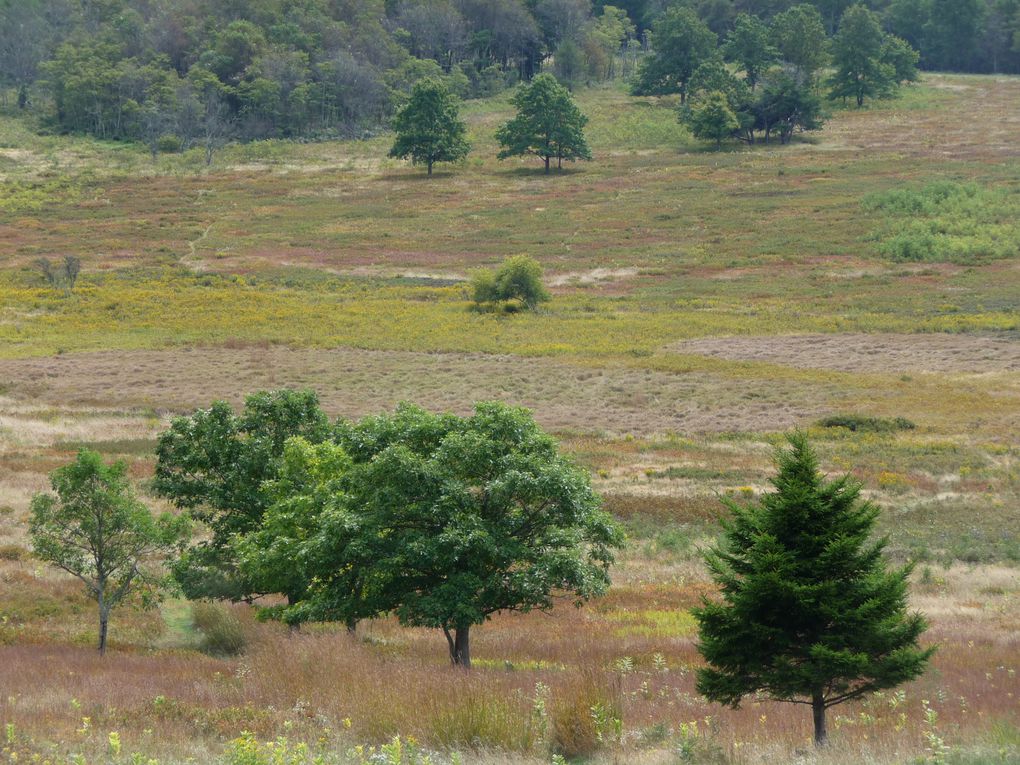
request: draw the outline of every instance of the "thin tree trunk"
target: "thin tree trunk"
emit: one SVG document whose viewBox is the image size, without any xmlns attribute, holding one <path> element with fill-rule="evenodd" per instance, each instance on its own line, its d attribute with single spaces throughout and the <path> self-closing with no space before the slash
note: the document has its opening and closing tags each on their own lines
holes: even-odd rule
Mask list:
<svg viewBox="0 0 1020 765">
<path fill-rule="evenodd" d="M 109 614 L 104 606 L 100 606 L 99 625 L 99 630 L 98 649 L 100 656 L 105 656 L 107 640 Z"/>
<path fill-rule="evenodd" d="M 550 155 L 549 157 L 548 155 L 544 157 L 544 161 L 545 165 L 544 170 L 545 174 L 549 174 L 550 170 Z"/>
<path fill-rule="evenodd" d="M 816 747 L 821 747 L 827 744 L 826 715 L 826 711 L 824 697 L 821 692 L 816 692 L 812 698 L 812 706 L 814 726 L 814 739 Z"/>
<path fill-rule="evenodd" d="M 427 174 L 428 176 L 432 176 L 433 172 L 433 162 L 431 159 L 427 161 Z"/>
</svg>

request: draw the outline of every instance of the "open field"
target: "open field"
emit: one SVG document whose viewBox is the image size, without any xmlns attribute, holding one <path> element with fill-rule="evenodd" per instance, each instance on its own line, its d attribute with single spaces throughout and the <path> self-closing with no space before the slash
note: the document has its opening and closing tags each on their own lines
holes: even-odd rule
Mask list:
<svg viewBox="0 0 1020 765">
<path fill-rule="evenodd" d="M 505 98 L 469 103 L 465 110 L 475 148 L 465 165 L 432 178 L 385 158 L 388 140 L 318 144 L 261 143 L 225 148 L 208 171 L 197 154 L 161 156 L 155 164 L 141 147 L 35 134 L 26 121 L 0 116 L 0 721 L 11 725 L 6 757 L 105 762 L 114 730 L 125 748 L 166 763 L 212 761 L 245 729 L 266 740 L 281 734 L 335 751 L 410 735 L 437 751 L 462 751 L 465 763 L 550 762 L 549 745 L 569 720 L 600 704 L 622 719 L 622 741 L 606 740 L 595 760 L 618 763 L 908 763 L 933 759 L 932 734 L 945 739 L 951 763 L 1010 763 L 1020 758 L 1020 256 L 901 263 L 882 254 L 878 240 L 900 222 L 862 203 L 868 195 L 943 181 L 976 185 L 1015 205 L 1020 165 L 1020 78 L 931 75 L 897 100 L 859 111 L 835 110 L 825 130 L 790 145 L 707 151 L 677 124 L 669 100 L 633 99 L 612 87 L 581 92 L 595 161 L 546 178 L 534 162 L 496 162 L 492 130 L 510 112 Z M 156 438 L 173 414 L 268 387 L 314 387 L 330 415 L 355 416 L 392 408 L 401 399 L 464 413 L 476 399 L 498 399 L 527 406 L 585 468 L 631 535 L 606 598 L 577 611 L 564 604 L 550 615 L 502 616 L 478 629 L 471 677 L 448 671 L 442 635 L 381 621 L 361 626 L 356 640 L 324 627 L 293 635 L 235 608 L 249 646 L 240 658 L 203 655 L 185 604 L 169 601 L 160 612 L 115 611 L 107 660 L 92 656 L 93 615 L 79 588 L 29 556 L 26 529 L 28 501 L 81 444 L 126 459 L 144 497 Z M 918 559 L 913 601 L 933 623 L 926 639 L 942 644 L 931 673 L 898 694 L 838 709 L 831 752 L 809 754 L 810 719 L 800 708 L 753 702 L 737 712 L 706 704 L 694 694 L 695 635 L 688 609 L 711 589 L 697 549 L 715 537 L 720 495 L 747 499 L 768 488 L 771 448 L 794 427 L 807 429 L 831 472 L 852 471 L 884 511 L 880 524 L 894 560 Z M 472 270 L 523 251 L 544 264 L 554 301 L 535 315 L 496 316 L 469 311 L 465 280 Z M 71 295 L 47 287 L 31 261 L 69 254 L 82 258 L 83 274 Z M 908 419 L 915 428 L 872 433 L 820 426 L 833 413 Z M 937 730 L 925 718 L 922 700 L 938 712 Z"/>
</svg>

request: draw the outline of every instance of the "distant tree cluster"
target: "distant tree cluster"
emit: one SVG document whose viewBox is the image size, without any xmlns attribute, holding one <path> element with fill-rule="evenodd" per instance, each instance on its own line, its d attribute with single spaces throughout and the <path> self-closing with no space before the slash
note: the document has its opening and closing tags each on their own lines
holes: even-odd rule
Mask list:
<svg viewBox="0 0 1020 765">
<path fill-rule="evenodd" d="M 0 0 L 0 93 L 15 92 L 18 105 L 25 107 L 37 96 L 44 99 L 58 128 L 104 138 L 145 140 L 153 151 L 202 146 L 213 150 L 226 134 L 243 139 L 278 137 L 357 136 L 379 128 L 406 99 L 415 83 L 427 77 L 442 80 L 459 97 L 487 96 L 534 75 L 549 61 L 567 84 L 600 80 L 628 73 L 616 65 L 635 33 L 625 13 L 609 5 L 594 13 L 589 0 L 407 0 L 397 1 L 310 0 L 297 4 L 283 0 L 170 0 L 156 4 L 142 0 L 106 0 L 84 3 L 73 0 Z"/>
<path fill-rule="evenodd" d="M 550 172 L 551 162 L 555 158 L 557 169 L 562 169 L 562 161 L 590 160 L 592 156 L 583 132 L 587 119 L 579 110 L 568 90 L 551 75 L 544 73 L 518 87 L 511 100 L 517 111 L 515 116 L 495 132 L 501 148 L 497 158 L 502 159 L 517 156 L 535 156 L 543 161 L 546 175 Z M 413 164 L 425 165 L 431 177 L 435 162 L 455 162 L 465 158 L 471 146 L 465 137 L 466 127 L 460 119 L 457 100 L 440 80 L 425 79 L 414 86 L 408 103 L 398 113 L 392 122 L 397 136 L 388 155 L 411 160 Z"/>
<path fill-rule="evenodd" d="M 668 9 L 651 28 L 652 51 L 642 60 L 631 89 L 638 95 L 680 94 L 680 117 L 696 137 L 720 143 L 730 137 L 752 143 L 759 139 L 769 142 L 774 135 L 785 144 L 796 131 L 819 129 L 823 120 L 822 95 L 863 105 L 866 98 L 891 97 L 902 83 L 916 80 L 918 55 L 905 41 L 882 30 L 878 15 L 861 5 L 850 6 L 841 18 L 836 36 L 827 38 L 823 17 L 815 6 L 801 3 L 773 15 L 768 23 L 755 15 L 739 14 L 722 40 L 692 8 L 682 6 Z M 822 83 L 819 73 L 830 64 L 834 73 Z"/>
</svg>

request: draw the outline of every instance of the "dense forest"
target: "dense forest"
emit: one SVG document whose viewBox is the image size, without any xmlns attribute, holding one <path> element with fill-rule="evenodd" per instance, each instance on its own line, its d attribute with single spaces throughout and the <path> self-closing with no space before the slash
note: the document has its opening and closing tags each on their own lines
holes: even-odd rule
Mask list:
<svg viewBox="0 0 1020 765">
<path fill-rule="evenodd" d="M 444 80 L 451 91 L 464 98 L 491 95 L 548 67 L 567 84 L 634 77 L 640 56 L 655 45 L 653 27 L 678 6 L 688 6 L 721 42 L 732 34 L 746 14 L 768 23 L 795 5 L 795 0 L 617 0 L 614 5 L 577 0 L 0 0 L 0 85 L 5 103 L 37 108 L 55 130 L 90 133 L 98 137 L 145 139 L 153 149 L 174 150 L 174 143 L 212 145 L 229 135 L 244 139 L 275 137 L 313 138 L 367 135 L 386 122 L 417 81 L 428 75 Z M 919 50 L 921 68 L 975 72 L 1020 72 L 1020 0 L 869 0 L 886 31 Z M 814 0 L 828 36 L 836 35 L 850 0 Z"/>
</svg>

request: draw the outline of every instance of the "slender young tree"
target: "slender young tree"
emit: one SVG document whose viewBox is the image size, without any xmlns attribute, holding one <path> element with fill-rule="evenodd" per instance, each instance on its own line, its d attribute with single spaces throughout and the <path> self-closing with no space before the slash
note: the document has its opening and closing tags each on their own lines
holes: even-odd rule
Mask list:
<svg viewBox="0 0 1020 765">
<path fill-rule="evenodd" d="M 544 73 L 537 76 L 529 83 L 520 86 L 512 98 L 517 114 L 497 130 L 496 137 L 502 147 L 498 159 L 531 154 L 543 160 L 545 172 L 549 174 L 551 159 L 556 158 L 558 168 L 562 168 L 562 160 L 591 160 L 592 155 L 582 131 L 588 119 L 577 107 L 567 89 L 558 83 L 551 74 Z"/>
<path fill-rule="evenodd" d="M 35 555 L 76 577 L 83 583 L 89 596 L 97 602 L 99 623 L 98 648 L 100 654 L 105 655 L 110 612 L 135 594 L 141 596 L 145 605 L 150 603 L 164 581 L 153 566 L 153 558 L 177 549 L 189 532 L 189 523 L 185 516 L 175 518 L 167 513 L 155 519 L 148 508 L 134 497 L 126 475 L 126 466 L 122 461 L 107 466 L 98 453 L 82 449 L 73 463 L 57 469 L 51 475 L 51 485 L 55 494 L 37 494 L 31 504 L 30 534 Z"/>
<path fill-rule="evenodd" d="M 465 137 L 466 127 L 459 117 L 459 109 L 456 97 L 450 93 L 442 82 L 432 78 L 427 78 L 414 84 L 408 103 L 394 116 L 393 127 L 397 135 L 388 156 L 403 159 L 410 158 L 414 165 L 426 165 L 427 175 L 431 176 L 435 162 L 458 162 L 468 154 L 471 145 Z"/>
<path fill-rule="evenodd" d="M 736 708 L 745 696 L 758 693 L 779 701 L 805 704 L 812 707 L 816 745 L 827 742 L 826 711 L 836 705 L 913 679 L 922 674 L 935 648 L 922 648 L 917 643 L 927 624 L 921 615 L 907 611 L 907 588 L 911 566 L 888 570 L 882 556 L 886 539 L 871 539 L 879 509 L 860 497 L 860 486 L 847 477 L 826 481 L 819 472 L 817 459 L 803 434 L 789 436 L 790 449 L 777 454 L 778 475 L 772 480 L 775 490 L 748 507 L 726 502 L 733 516 L 724 523 L 724 541 L 707 554 L 708 567 L 721 592 L 721 601 L 707 601 L 693 612 L 700 625 L 699 649 L 708 665 L 698 672 L 697 689 L 709 699 Z"/>
</svg>

